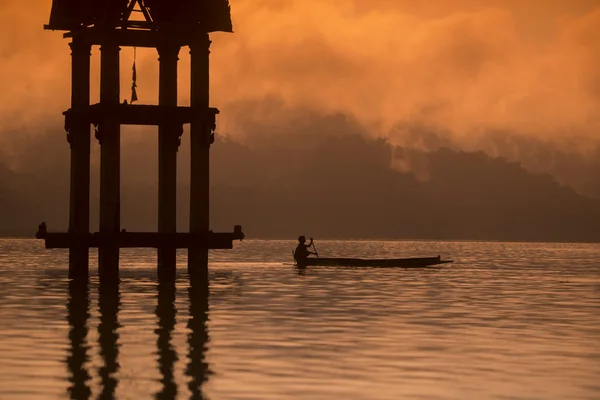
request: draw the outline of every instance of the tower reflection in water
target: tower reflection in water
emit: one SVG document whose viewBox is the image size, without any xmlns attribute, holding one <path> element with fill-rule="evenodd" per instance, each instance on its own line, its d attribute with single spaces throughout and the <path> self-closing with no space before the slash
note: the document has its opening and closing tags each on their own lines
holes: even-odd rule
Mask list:
<svg viewBox="0 0 600 400">
<path fill-rule="evenodd" d="M 87 343 L 88 327 L 90 320 L 90 298 L 88 281 L 72 280 L 69 283 L 69 298 L 67 304 L 70 346 L 66 362 L 69 373 L 69 384 L 68 391 L 71 399 L 92 399 L 91 377 L 89 370 L 91 348 Z M 99 318 L 98 329 L 98 343 L 101 366 L 98 370 L 100 381 L 98 399 L 115 399 L 118 382 L 120 344 L 119 339 L 121 325 L 118 320 L 121 303 L 119 281 L 100 281 L 98 293 Z M 207 327 L 209 300 L 209 290 L 207 280 L 190 280 L 189 293 L 189 311 L 187 343 L 188 350 L 185 368 L 185 374 L 191 399 L 206 399 L 202 386 L 207 382 L 210 372 L 206 357 L 206 352 L 209 340 Z M 161 390 L 154 394 L 156 399 L 175 399 L 180 391 L 175 380 L 175 365 L 179 359 L 173 343 L 173 335 L 176 325 L 176 287 L 174 282 L 158 283 L 157 304 L 154 314 L 157 316 L 156 339 L 158 366 L 161 377 Z M 136 393 L 128 393 L 135 398 Z"/>
<path fill-rule="evenodd" d="M 156 399 L 175 399 L 177 395 L 177 386 L 174 379 L 174 365 L 178 358 L 177 354 L 171 342 L 173 332 L 176 322 L 176 310 L 175 306 L 176 292 L 175 282 L 158 283 L 158 295 L 157 300 L 156 315 L 158 319 L 158 326 L 155 331 L 157 335 L 158 361 L 159 369 L 161 376 L 162 390 L 156 394 Z"/>
<path fill-rule="evenodd" d="M 99 370 L 102 388 L 99 399 L 111 399 L 115 398 L 115 392 L 118 382 L 116 375 L 120 366 L 118 361 L 119 351 L 119 346 L 118 342 L 119 336 L 118 330 L 120 326 L 118 319 L 118 314 L 120 307 L 120 293 L 118 280 L 101 280 L 99 286 L 99 295 L 98 299 L 100 318 L 98 329 L 98 339 L 103 365 Z"/>
<path fill-rule="evenodd" d="M 69 296 L 67 304 L 67 319 L 69 326 L 69 339 L 70 347 L 66 362 L 69 373 L 69 380 L 70 384 L 68 391 L 71 399 L 89 399 L 91 395 L 91 390 L 88 383 L 91 378 L 86 366 L 89 361 L 88 351 L 89 347 L 86 343 L 88 328 L 87 326 L 90 315 L 89 310 L 89 285 L 87 281 L 79 281 L 69 280 Z"/>
<path fill-rule="evenodd" d="M 191 399 L 205 399 L 202 389 L 202 385 L 207 382 L 210 374 L 209 366 L 206 360 L 206 354 L 209 338 L 207 327 L 209 302 L 208 304 L 209 290 L 207 279 L 194 279 L 190 278 L 190 285 L 188 289 L 189 297 L 189 312 L 190 316 L 188 322 L 189 333 L 188 334 L 188 364 L 186 369 L 186 373 L 190 379 L 188 383 L 188 387 L 191 393 Z"/>
<path fill-rule="evenodd" d="M 191 399 L 206 399 L 201 387 L 208 379 L 209 370 L 205 357 L 208 340 L 208 333 L 206 323 L 208 319 L 208 296 L 209 292 L 207 282 L 203 280 L 190 280 L 190 285 L 188 289 L 189 299 L 189 318 L 187 326 L 189 330 L 187 341 L 189 350 L 187 364 L 185 372 L 189 379 L 188 387 Z M 156 399 L 177 399 L 178 388 L 174 378 L 174 366 L 178 359 L 177 353 L 172 343 L 173 332 L 176 325 L 176 316 L 177 312 L 175 304 L 176 296 L 176 287 L 174 282 L 166 282 L 158 284 L 158 295 L 156 313 L 158 320 L 157 335 L 158 363 L 161 376 L 162 390 L 155 395 Z"/>
</svg>

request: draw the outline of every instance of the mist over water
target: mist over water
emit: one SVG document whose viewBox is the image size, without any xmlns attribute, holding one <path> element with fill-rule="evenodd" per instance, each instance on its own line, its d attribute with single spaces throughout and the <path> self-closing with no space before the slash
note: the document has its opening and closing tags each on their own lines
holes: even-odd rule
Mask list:
<svg viewBox="0 0 600 400">
<path fill-rule="evenodd" d="M 233 225 L 242 224 L 249 237 L 296 237 L 299 231 L 309 230 L 319 237 L 342 238 L 438 238 L 567 241 L 592 241 L 600 239 L 599 201 L 579 195 L 571 188 L 559 185 L 552 177 L 532 174 L 520 166 L 502 159 L 493 159 L 482 153 L 469 153 L 443 148 L 427 152 L 415 149 L 393 146 L 385 140 L 369 138 L 352 120 L 338 114 L 293 127 L 290 139 L 267 133 L 256 136 L 261 140 L 246 145 L 221 136 L 213 146 L 212 154 L 211 227 L 217 231 L 229 231 Z M 4 234 L 32 236 L 39 221 L 46 220 L 51 230 L 63 230 L 68 219 L 68 147 L 45 134 L 39 157 L 23 158 L 23 169 L 14 172 L 3 166 L 0 182 L 3 191 L 1 212 Z M 122 167 L 121 226 L 130 231 L 155 231 L 157 218 L 157 164 L 152 154 L 156 154 L 156 143 L 148 137 L 140 137 L 136 140 L 123 142 Z M 185 134 L 179 156 L 178 231 L 186 231 L 189 206 L 189 147 Z M 94 144 L 92 165 L 91 230 L 97 230 L 99 176 L 98 147 Z"/>
<path fill-rule="evenodd" d="M 310 231 L 317 237 L 340 238 L 443 238 L 493 240 L 600 241 L 600 201 L 577 193 L 572 187 L 562 186 L 551 176 L 530 173 L 521 165 L 481 153 L 463 152 L 455 148 L 440 147 L 429 151 L 396 146 L 383 139 L 372 139 L 354 119 L 338 114 L 322 117 L 303 114 L 298 123 L 287 128 L 290 135 L 284 136 L 268 131 L 269 125 L 257 125 L 256 140 L 242 142 L 220 135 L 211 150 L 211 229 L 228 232 L 235 224 L 242 224 L 248 237 L 274 238 L 297 237 L 299 231 Z M 0 166 L 2 234 L 32 236 L 41 220 L 46 221 L 51 230 L 65 230 L 68 219 L 68 147 L 61 142 L 63 133 L 40 135 L 40 146 L 20 159 L 21 168 L 13 170 Z M 121 226 L 129 231 L 155 231 L 157 220 L 157 148 L 155 133 L 144 136 L 131 133 L 131 137 L 123 142 L 122 161 Z M 185 133 L 179 153 L 178 231 L 186 231 L 188 227 L 189 193 L 189 138 Z M 97 230 L 99 175 L 99 146 L 94 143 L 92 152 L 91 199 L 91 230 Z"/>
</svg>

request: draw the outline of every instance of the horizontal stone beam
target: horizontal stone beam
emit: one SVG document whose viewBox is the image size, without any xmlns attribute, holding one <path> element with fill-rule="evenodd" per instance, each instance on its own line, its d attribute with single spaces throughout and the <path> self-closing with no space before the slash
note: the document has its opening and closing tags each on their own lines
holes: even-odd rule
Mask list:
<svg viewBox="0 0 600 400">
<path fill-rule="evenodd" d="M 242 232 L 241 227 L 237 228 L 231 233 L 215 233 L 211 232 L 207 234 L 177 233 L 133 232 L 105 233 L 96 233 L 84 235 L 78 235 L 67 233 L 52 233 L 48 232 L 37 237 L 45 241 L 45 247 L 49 249 L 69 248 L 73 246 L 96 248 L 104 246 L 116 246 L 120 248 L 158 248 L 163 247 L 183 249 L 185 248 L 232 249 L 234 240 L 243 240 L 245 236 Z"/>
<path fill-rule="evenodd" d="M 99 46 L 108 41 L 122 47 L 133 47 L 156 48 L 166 43 L 177 45 L 181 47 L 189 46 L 198 34 L 198 30 L 188 30 L 180 33 L 170 32 L 163 32 L 152 29 L 141 21 L 134 21 L 127 24 L 131 29 L 122 29 L 104 30 L 93 27 L 86 27 L 64 33 L 63 38 L 76 38 L 89 44 Z M 44 30 L 66 30 L 50 25 L 44 25 Z"/>
<path fill-rule="evenodd" d="M 98 103 L 86 107 L 74 109 L 72 108 L 62 113 L 66 118 L 66 130 L 69 131 L 69 127 L 74 120 L 86 122 L 98 126 L 107 115 L 112 119 L 116 118 L 118 123 L 124 125 L 151 125 L 155 126 L 167 124 L 175 124 L 180 125 L 189 123 L 198 118 L 191 107 L 175 106 L 141 105 L 121 104 L 109 105 Z M 215 116 L 219 114 L 219 110 L 215 108 L 209 108 L 204 117 L 209 121 L 211 125 L 214 125 Z"/>
</svg>

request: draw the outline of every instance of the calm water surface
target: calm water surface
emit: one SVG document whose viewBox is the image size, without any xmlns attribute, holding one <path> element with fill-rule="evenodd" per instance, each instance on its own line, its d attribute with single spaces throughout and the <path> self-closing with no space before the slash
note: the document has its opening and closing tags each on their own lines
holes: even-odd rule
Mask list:
<svg viewBox="0 0 600 400">
<path fill-rule="evenodd" d="M 450 242 L 317 241 L 319 251 L 322 255 L 383 257 L 440 255 L 457 260 L 448 266 L 423 270 L 315 268 L 300 272 L 289 265 L 293 241 L 243 241 L 232 251 L 216 251 L 211 254 L 209 293 L 188 284 L 185 253 L 181 253 L 177 286 L 157 286 L 154 252 L 148 251 L 123 251 L 120 286 L 99 286 L 94 252 L 89 287 L 76 286 L 67 281 L 66 251 L 48 251 L 36 240 L 0 240 L 0 399 L 116 398 L 121 399 L 171 398 L 252 399 L 600 399 L 600 245 Z"/>
</svg>

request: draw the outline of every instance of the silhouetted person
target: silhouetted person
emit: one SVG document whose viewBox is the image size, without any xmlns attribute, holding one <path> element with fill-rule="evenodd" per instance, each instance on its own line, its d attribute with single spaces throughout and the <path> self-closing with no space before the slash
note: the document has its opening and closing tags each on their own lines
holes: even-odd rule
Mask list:
<svg viewBox="0 0 600 400">
<path fill-rule="evenodd" d="M 246 237 L 245 236 L 242 230 L 242 226 L 240 225 L 235 225 L 234 228 L 233 234 L 233 238 L 236 239 L 242 240 Z"/>
<path fill-rule="evenodd" d="M 305 261 L 308 256 L 315 253 L 308 250 L 313 244 L 313 238 L 310 238 L 310 242 L 307 246 L 305 236 L 300 236 L 298 239 L 299 243 L 294 253 L 294 256 L 299 267 L 300 266 L 305 266 Z"/>
<path fill-rule="evenodd" d="M 36 238 L 38 239 L 42 239 L 46 237 L 47 235 L 47 227 L 45 222 L 42 222 L 38 227 L 38 231 L 36 234 Z"/>
</svg>

